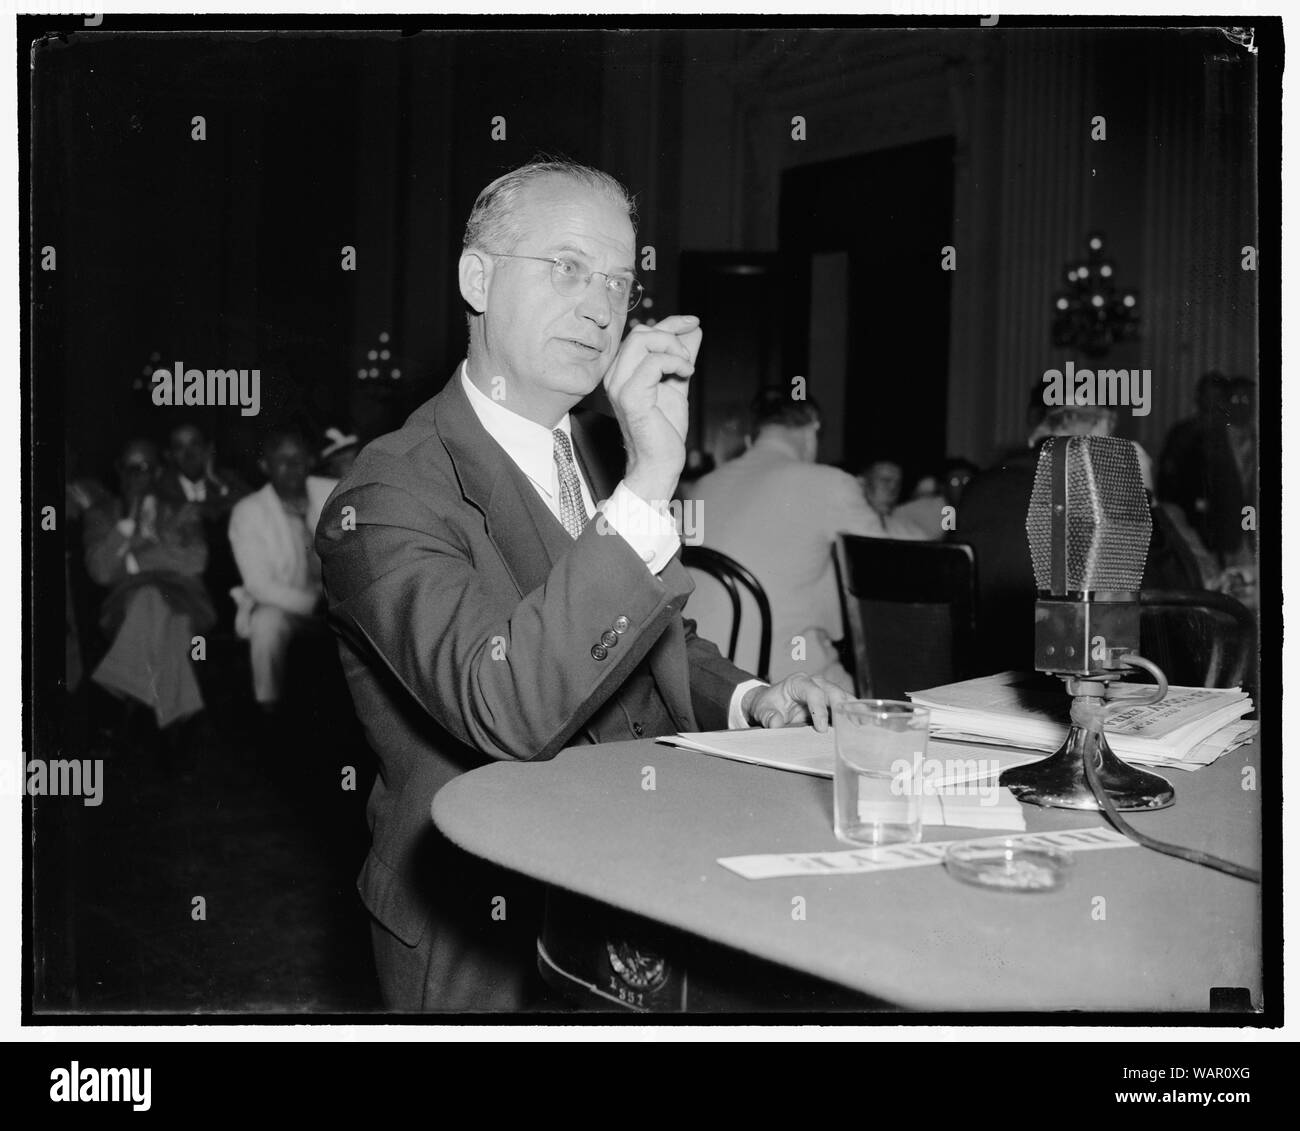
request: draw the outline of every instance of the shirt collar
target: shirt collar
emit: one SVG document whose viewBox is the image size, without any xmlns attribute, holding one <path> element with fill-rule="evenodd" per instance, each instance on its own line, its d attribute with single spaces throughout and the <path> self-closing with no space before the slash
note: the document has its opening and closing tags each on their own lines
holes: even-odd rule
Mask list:
<svg viewBox="0 0 1300 1131">
<path fill-rule="evenodd" d="M 471 406 L 482 425 L 526 476 L 549 496 L 553 495 L 558 485 L 558 476 L 554 460 L 554 439 L 551 430 L 512 411 L 483 393 L 468 376 L 467 361 L 462 364 L 460 379 Z M 570 415 L 566 414 L 556 427 L 566 433 L 572 443 Z"/>
</svg>

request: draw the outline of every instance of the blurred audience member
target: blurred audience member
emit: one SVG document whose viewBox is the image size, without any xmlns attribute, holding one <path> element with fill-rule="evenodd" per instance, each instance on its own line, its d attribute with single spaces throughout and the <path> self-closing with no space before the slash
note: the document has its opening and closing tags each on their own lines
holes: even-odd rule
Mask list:
<svg viewBox="0 0 1300 1131">
<path fill-rule="evenodd" d="M 713 468 L 720 467 L 741 454 L 747 449 L 749 441 L 746 432 L 746 422 L 742 415 L 733 414 L 726 417 L 712 432 L 706 443 L 705 455 L 712 461 Z"/>
<path fill-rule="evenodd" d="M 857 481 L 843 471 L 816 463 L 820 414 L 813 401 L 792 401 L 788 390 L 776 389 L 761 393 L 752 407 L 748 450 L 687 487 L 704 545 L 732 557 L 756 575 L 772 606 L 773 630 L 769 677 L 776 680 L 798 671 L 817 674 L 852 692 L 852 679 L 840 664 L 835 644 L 844 634 L 832 553 L 835 536 L 838 532 L 882 536 L 882 522 L 866 504 Z M 700 636 L 726 641 L 730 625 L 730 604 L 720 586 L 701 583 L 692 597 L 686 613 L 697 620 Z M 757 648 L 757 628 L 752 615 L 743 621 L 737 661 L 752 664 Z"/>
<path fill-rule="evenodd" d="M 685 467 L 679 479 L 679 486 L 678 495 L 682 495 L 682 485 L 692 483 L 713 471 L 716 466 L 712 455 L 697 448 L 688 449 Z"/>
<path fill-rule="evenodd" d="M 215 449 L 199 428 L 193 424 L 185 423 L 173 428 L 169 436 L 168 456 L 169 465 L 161 470 L 159 478 L 159 492 L 169 498 L 196 503 L 205 522 L 224 521 L 237 501 L 248 493 L 248 488 L 232 470 L 215 468 Z"/>
<path fill-rule="evenodd" d="M 940 494 L 940 476 L 926 473 L 919 477 L 908 497 L 909 502 L 921 499 L 936 497 Z"/>
<path fill-rule="evenodd" d="M 84 539 L 87 570 L 94 581 L 110 589 L 101 610 L 101 625 L 113 642 L 91 678 L 115 696 L 143 703 L 153 710 L 160 730 L 203 709 L 203 699 L 190 662 L 193 635 L 209 628 L 215 613 L 199 579 L 208 559 L 197 505 L 163 499 L 158 491 L 159 456 L 156 446 L 145 440 L 127 443 L 117 463 L 121 495 L 102 500 L 85 512 Z"/>
<path fill-rule="evenodd" d="M 895 508 L 901 493 L 903 474 L 901 467 L 892 461 L 880 460 L 867 465 L 859 475 L 858 480 L 861 492 L 878 525 L 878 529 L 872 532 L 875 536 L 911 540 L 924 540 L 927 536 L 926 532 L 908 517 L 898 515 Z"/>
<path fill-rule="evenodd" d="M 229 632 L 231 620 L 224 597 L 240 579 L 225 533 L 233 506 L 250 492 L 248 486 L 233 470 L 216 468 L 215 447 L 193 423 L 182 423 L 170 431 L 166 465 L 159 474 L 158 487 L 160 497 L 177 505 L 188 501 L 196 506 L 200 515 L 208 553 L 208 561 L 203 580 L 217 612 L 217 618 Z"/>
<path fill-rule="evenodd" d="M 325 443 L 320 453 L 320 463 L 325 475 L 336 480 L 342 479 L 352 467 L 359 451 L 359 437 L 354 433 L 349 433 L 336 427 L 328 427 L 324 435 Z"/>
<path fill-rule="evenodd" d="M 921 536 L 930 540 L 943 539 L 945 529 L 952 529 L 956 508 L 966 485 L 978 469 L 969 460 L 953 459 L 946 462 L 942 476 L 926 475 L 918 483 L 918 489 L 927 483 L 934 483 L 934 490 L 919 495 L 915 489 L 910 500 L 894 509 L 890 517 L 890 523 L 904 523 L 918 530 Z"/>
<path fill-rule="evenodd" d="M 308 475 L 311 459 L 306 442 L 297 431 L 282 429 L 270 431 L 264 439 L 260 466 L 269 483 L 236 504 L 230 517 L 229 538 L 243 584 L 230 592 L 237 605 L 235 629 L 239 636 L 250 640 L 254 697 L 267 710 L 278 705 L 285 683 L 285 663 L 293 636 L 309 626 L 321 600 L 320 562 L 313 545 L 315 530 L 322 506 L 335 485 L 335 480 Z"/>
<path fill-rule="evenodd" d="M 1197 385 L 1197 416 L 1173 425 L 1160 458 L 1158 498 L 1198 553 L 1203 584 L 1235 596 L 1252 606 L 1255 601 L 1255 538 L 1245 508 L 1257 506 L 1257 463 L 1254 382 L 1246 378 L 1230 378 L 1218 373 L 1208 373 Z"/>
</svg>

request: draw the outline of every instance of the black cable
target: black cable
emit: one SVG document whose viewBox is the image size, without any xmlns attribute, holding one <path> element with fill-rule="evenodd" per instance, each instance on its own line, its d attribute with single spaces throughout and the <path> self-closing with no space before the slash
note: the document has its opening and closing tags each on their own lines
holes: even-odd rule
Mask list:
<svg viewBox="0 0 1300 1131">
<path fill-rule="evenodd" d="M 1091 789 L 1106 815 L 1117 830 L 1138 844 L 1158 852 L 1204 866 L 1256 884 L 1263 882 L 1260 872 L 1202 851 L 1172 844 L 1155 839 L 1132 827 L 1121 815 L 1099 781 L 1091 749 L 1085 749 L 1083 759 L 1086 778 Z M 1088 733 L 1099 757 L 1102 732 L 1089 729 Z"/>
</svg>

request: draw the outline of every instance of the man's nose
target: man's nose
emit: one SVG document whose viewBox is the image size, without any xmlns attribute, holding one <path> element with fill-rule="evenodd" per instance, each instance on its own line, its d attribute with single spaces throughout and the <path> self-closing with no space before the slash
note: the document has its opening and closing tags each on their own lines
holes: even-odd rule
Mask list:
<svg viewBox="0 0 1300 1131">
<path fill-rule="evenodd" d="M 612 294 L 608 286 L 594 275 L 582 294 L 577 309 L 578 315 L 592 321 L 603 329 L 608 326 L 613 319 L 615 313 Z"/>
</svg>

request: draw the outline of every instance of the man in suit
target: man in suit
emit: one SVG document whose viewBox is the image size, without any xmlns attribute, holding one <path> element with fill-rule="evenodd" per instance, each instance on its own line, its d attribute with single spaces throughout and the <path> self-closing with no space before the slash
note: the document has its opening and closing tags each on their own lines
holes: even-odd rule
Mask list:
<svg viewBox="0 0 1300 1131">
<path fill-rule="evenodd" d="M 720 657 L 681 614 L 693 585 L 676 556 L 680 541 L 667 507 L 684 464 L 688 385 L 702 334 L 697 318 L 676 315 L 622 334 L 639 294 L 630 201 L 621 185 L 599 170 L 549 161 L 509 172 L 480 192 L 465 232 L 458 279 L 469 322 L 469 353 L 442 391 L 414 413 L 400 430 L 369 444 L 328 502 L 316 532 L 330 612 L 359 719 L 382 764 L 368 807 L 373 843 L 358 884 L 368 910 L 384 1002 L 389 1009 L 501 1010 L 525 1007 L 535 967 L 536 891 L 461 854 L 440 837 L 429 818 L 433 794 L 455 776 L 492 759 L 526 761 L 550 758 L 565 746 L 728 726 L 826 724 L 839 690 L 804 674 L 767 687 Z M 622 433 L 628 464 L 620 482 L 602 466 L 570 411 L 603 382 Z M 504 894 L 506 921 L 491 913 Z"/>
<path fill-rule="evenodd" d="M 231 588 L 239 584 L 239 575 L 226 534 L 231 509 L 249 493 L 249 488 L 233 470 L 217 467 L 214 446 L 196 425 L 185 421 L 173 428 L 168 436 L 167 465 L 158 473 L 159 498 L 178 504 L 188 502 L 198 508 L 208 551 L 208 562 L 203 579 L 216 610 L 218 623 L 227 628 L 233 626 L 233 610 L 227 598 Z"/>
</svg>

